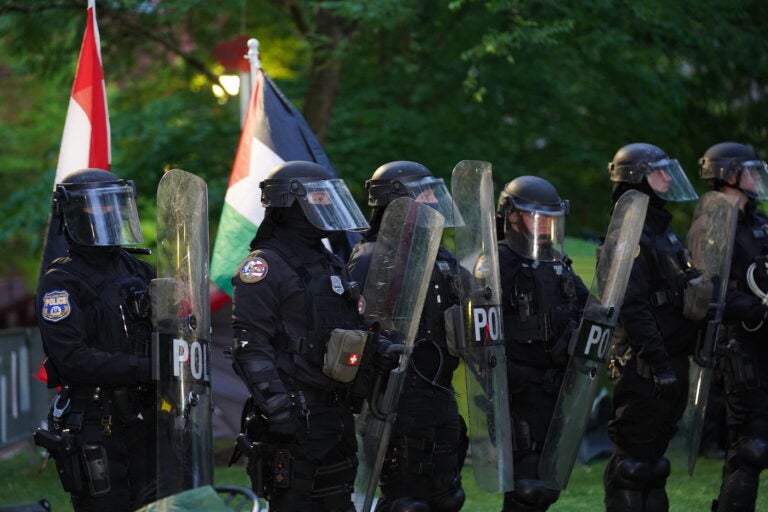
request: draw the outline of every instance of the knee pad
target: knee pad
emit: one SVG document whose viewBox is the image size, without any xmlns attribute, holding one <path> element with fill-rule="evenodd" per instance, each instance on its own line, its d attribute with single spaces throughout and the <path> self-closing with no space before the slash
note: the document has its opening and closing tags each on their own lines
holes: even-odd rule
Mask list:
<svg viewBox="0 0 768 512">
<path fill-rule="evenodd" d="M 613 477 L 614 487 L 617 488 L 642 491 L 648 488 L 654 474 L 655 464 L 646 460 L 629 457 L 624 458 L 618 458 L 613 470 Z M 663 467 L 659 467 L 660 472 L 663 471 Z"/>
<path fill-rule="evenodd" d="M 651 488 L 655 488 L 664 487 L 671 472 L 671 465 L 669 459 L 662 457 L 652 464 L 649 483 Z"/>
<path fill-rule="evenodd" d="M 389 512 L 430 512 L 430 508 L 427 502 L 406 497 L 402 497 L 393 501 L 389 508 Z"/>
<path fill-rule="evenodd" d="M 748 440 L 740 446 L 738 452 L 739 460 L 742 466 L 747 466 L 751 469 L 756 470 L 758 473 L 764 469 L 768 468 L 768 443 L 765 439 L 759 438 L 754 438 Z"/>
<path fill-rule="evenodd" d="M 429 503 L 430 509 L 433 512 L 457 512 L 462 508 L 466 498 L 465 494 L 462 488 L 459 486 L 441 492 L 432 498 Z"/>
<path fill-rule="evenodd" d="M 514 481 L 514 490 L 505 494 L 505 510 L 508 502 L 511 505 L 519 506 L 521 510 L 526 510 L 526 508 L 533 511 L 538 510 L 545 510 L 552 504 L 556 502 L 559 496 L 559 491 L 546 488 L 541 480 L 533 479 L 522 479 Z"/>
</svg>

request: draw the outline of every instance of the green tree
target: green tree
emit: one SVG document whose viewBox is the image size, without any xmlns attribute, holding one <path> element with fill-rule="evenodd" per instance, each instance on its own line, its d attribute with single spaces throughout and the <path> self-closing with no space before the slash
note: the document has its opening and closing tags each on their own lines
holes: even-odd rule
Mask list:
<svg viewBox="0 0 768 512">
<path fill-rule="evenodd" d="M 766 93 L 768 44 L 757 21 L 768 15 L 768 5 L 758 0 L 684 0 L 672 3 L 656 0 L 588 0 L 572 3 L 549 0 L 300 0 L 144 1 L 108 0 L 97 2 L 113 133 L 113 169 L 137 181 L 144 200 L 142 217 L 151 219 L 150 198 L 163 168 L 180 167 L 199 174 L 209 182 L 213 233 L 239 135 L 236 100 L 216 100 L 208 91 L 223 70 L 211 54 L 215 45 L 239 33 L 260 38 L 263 66 L 307 117 L 337 169 L 363 203 L 365 181 L 379 164 L 396 159 L 420 160 L 445 179 L 459 159 L 484 159 L 493 163 L 498 185 L 522 174 L 537 174 L 551 180 L 572 203 L 568 233 L 597 236 L 607 221 L 609 190 L 606 165 L 620 145 L 635 141 L 653 142 L 678 157 L 696 186 L 696 160 L 710 144 L 728 139 L 749 142 L 762 154 L 766 145 Z M 11 263 L 35 260 L 47 214 L 48 194 L 84 22 L 84 0 L 29 0 L 25 2 L 0 1 L 0 50 L 5 56 L 0 83 L 0 138 L 4 143 L 0 169 L 4 182 L 14 184 L 0 191 L 0 241 L 13 247 Z M 687 227 L 686 215 L 680 215 L 679 230 Z"/>
</svg>

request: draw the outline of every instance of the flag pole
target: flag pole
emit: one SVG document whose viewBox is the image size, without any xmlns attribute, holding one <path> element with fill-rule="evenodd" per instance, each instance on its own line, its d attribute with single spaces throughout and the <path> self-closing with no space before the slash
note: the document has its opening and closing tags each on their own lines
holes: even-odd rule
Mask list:
<svg viewBox="0 0 768 512">
<path fill-rule="evenodd" d="M 261 67 L 259 52 L 258 48 L 260 44 L 258 40 L 254 38 L 252 38 L 247 41 L 248 52 L 244 57 L 250 62 L 250 94 L 252 94 L 255 88 L 257 75 Z"/>
</svg>

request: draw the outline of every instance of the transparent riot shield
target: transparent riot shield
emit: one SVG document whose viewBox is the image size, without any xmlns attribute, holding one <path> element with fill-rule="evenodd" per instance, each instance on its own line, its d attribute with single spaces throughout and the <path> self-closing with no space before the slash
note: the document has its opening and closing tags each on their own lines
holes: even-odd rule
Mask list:
<svg viewBox="0 0 768 512">
<path fill-rule="evenodd" d="M 458 351 L 465 365 L 466 393 L 462 396 L 466 402 L 467 418 L 473 474 L 479 487 L 489 493 L 509 491 L 514 487 L 512 456 L 512 443 L 501 305 L 501 293 L 496 232 L 495 201 L 490 163 L 481 161 L 461 161 L 453 169 L 451 181 L 453 198 L 463 222 L 455 227 L 456 255 L 460 263 L 460 321 L 455 321 L 453 330 Z"/>
<path fill-rule="evenodd" d="M 363 294 L 366 306 L 364 315 L 368 321 L 378 322 L 382 329 L 387 331 L 390 339 L 405 346 L 399 366 L 389 374 L 384 392 L 375 398 L 376 402 L 362 412 L 356 419 L 360 462 L 355 484 L 356 492 L 355 498 L 357 510 L 368 512 L 372 506 L 396 414 L 396 410 L 404 381 L 432 271 L 439 247 L 444 219 L 436 210 L 408 198 L 398 198 L 386 207 L 366 278 Z"/>
<path fill-rule="evenodd" d="M 704 322 L 699 332 L 694 352 L 691 358 L 688 403 L 680 426 L 681 434 L 685 436 L 688 459 L 688 471 L 692 476 L 698 454 L 713 371 L 714 363 L 714 353 L 722 317 L 728 283 L 738 215 L 738 199 L 715 191 L 711 191 L 702 195 L 697 205 L 691 227 L 687 235 L 686 244 L 691 253 L 693 264 L 702 273 L 701 277 L 710 281 L 713 285 L 712 296 Z"/>
<path fill-rule="evenodd" d="M 617 322 L 644 223 L 649 197 L 637 191 L 631 190 L 623 194 L 616 203 L 598 259 L 590 296 L 587 301 L 579 327 L 574 333 L 569 346 L 570 357 L 544 444 L 539 464 L 539 476 L 547 487 L 559 490 L 565 489 L 578 454 L 580 443 L 587 426 L 592 405 L 599 383 L 599 376 L 603 373 L 613 336 L 613 331 Z"/>
<path fill-rule="evenodd" d="M 205 182 L 197 176 L 175 168 L 166 173 L 160 181 L 157 194 L 157 278 L 151 285 L 153 324 L 153 377 L 157 386 L 158 439 L 157 452 L 158 498 L 212 483 L 213 460 L 212 455 L 212 407 L 210 387 L 210 349 L 211 333 L 209 301 L 207 188 Z"/>
</svg>

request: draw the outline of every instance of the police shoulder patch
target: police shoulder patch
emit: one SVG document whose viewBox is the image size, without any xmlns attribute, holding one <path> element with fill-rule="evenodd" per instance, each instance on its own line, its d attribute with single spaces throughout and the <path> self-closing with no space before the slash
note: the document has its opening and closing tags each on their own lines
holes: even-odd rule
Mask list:
<svg viewBox="0 0 768 512">
<path fill-rule="evenodd" d="M 254 283 L 260 281 L 266 277 L 269 269 L 268 263 L 263 258 L 254 256 L 250 256 L 242 263 L 239 275 L 241 280 L 245 283 Z"/>
<path fill-rule="evenodd" d="M 43 297 L 43 304 L 41 314 L 44 319 L 51 322 L 57 322 L 67 317 L 71 311 L 70 301 L 68 292 L 63 290 L 53 290 L 55 291 L 47 292 Z"/>
</svg>

